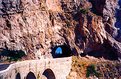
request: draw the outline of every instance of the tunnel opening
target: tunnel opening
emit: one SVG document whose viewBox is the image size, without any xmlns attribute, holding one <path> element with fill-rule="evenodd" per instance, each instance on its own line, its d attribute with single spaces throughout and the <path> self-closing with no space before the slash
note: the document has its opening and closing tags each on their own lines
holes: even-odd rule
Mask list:
<svg viewBox="0 0 121 79">
<path fill-rule="evenodd" d="M 104 44 L 101 45 L 100 49 L 97 50 L 95 49 L 91 51 L 86 53 L 84 56 L 88 55 L 91 56 L 98 58 L 103 58 L 109 60 L 118 60 L 118 55 L 116 51 L 117 51 L 114 47 L 109 44 L 109 41 L 104 41 Z"/>
<path fill-rule="evenodd" d="M 55 46 L 52 50 L 52 54 L 53 58 L 59 58 L 72 56 L 72 52 L 69 46 L 68 46 L 64 44 L 64 45 Z"/>
<path fill-rule="evenodd" d="M 36 79 L 36 77 L 33 72 L 29 72 L 26 78 L 27 79 Z"/>
<path fill-rule="evenodd" d="M 20 73 L 17 73 L 16 78 L 14 79 L 21 79 Z"/>
<path fill-rule="evenodd" d="M 48 79 L 56 79 L 54 74 L 52 70 L 50 69 L 46 69 L 43 73 L 44 76 Z"/>
<path fill-rule="evenodd" d="M 88 52 L 89 57 L 90 56 L 93 56 L 97 58 L 102 58 L 103 56 L 104 59 L 111 60 L 118 60 L 117 54 L 115 52 L 111 50 L 112 51 L 102 52 L 94 51 Z"/>
</svg>

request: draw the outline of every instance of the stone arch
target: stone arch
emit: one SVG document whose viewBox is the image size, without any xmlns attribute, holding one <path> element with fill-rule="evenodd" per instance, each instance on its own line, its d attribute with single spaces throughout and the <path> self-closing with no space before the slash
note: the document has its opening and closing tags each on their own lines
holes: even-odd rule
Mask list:
<svg viewBox="0 0 121 79">
<path fill-rule="evenodd" d="M 43 73 L 44 76 L 48 79 L 56 79 L 54 72 L 50 69 L 46 69 Z"/>
<path fill-rule="evenodd" d="M 14 79 L 21 79 L 20 73 L 17 73 L 16 78 Z"/>
<path fill-rule="evenodd" d="M 36 77 L 33 72 L 29 72 L 26 78 L 27 79 L 36 79 Z"/>
<path fill-rule="evenodd" d="M 72 52 L 69 46 L 65 44 L 63 45 L 55 46 L 52 50 L 52 54 L 53 58 L 68 57 L 72 55 Z"/>
</svg>

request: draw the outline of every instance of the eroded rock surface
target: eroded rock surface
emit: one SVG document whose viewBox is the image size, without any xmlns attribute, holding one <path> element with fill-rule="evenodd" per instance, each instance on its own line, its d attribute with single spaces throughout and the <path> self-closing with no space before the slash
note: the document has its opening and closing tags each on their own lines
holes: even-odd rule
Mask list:
<svg viewBox="0 0 121 79">
<path fill-rule="evenodd" d="M 121 58 L 121 42 L 120 36 L 121 38 L 120 28 L 119 28 L 115 25 L 117 21 L 115 15 L 118 4 L 118 0 L 111 0 L 113 1 L 107 0 L 57 0 L 1 0 L 0 3 L 0 44 L 1 52 L 3 49 L 10 50 L 20 50 L 24 51 L 27 55 L 27 58 L 30 59 L 50 57 L 52 57 L 52 53 L 51 55 L 52 50 L 55 46 L 62 45 L 66 44 L 71 50 L 73 55 L 78 55 L 83 52 L 86 54 L 91 55 L 97 57 L 103 57 L 109 59 L 116 59 Z M 120 22 L 119 18 L 118 22 Z"/>
</svg>

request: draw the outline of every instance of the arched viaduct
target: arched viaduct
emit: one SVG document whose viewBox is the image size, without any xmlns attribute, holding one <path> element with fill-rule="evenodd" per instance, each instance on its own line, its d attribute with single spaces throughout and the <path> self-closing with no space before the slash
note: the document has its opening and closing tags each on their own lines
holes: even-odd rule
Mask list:
<svg viewBox="0 0 121 79">
<path fill-rule="evenodd" d="M 70 57 L 64 57 L 66 58 L 61 58 L 49 59 L 33 60 L 28 60 L 19 62 L 9 65 L 9 67 L 7 69 L 0 71 L 0 79 L 66 79 L 66 77 L 69 73 L 71 68 L 72 58 Z"/>
</svg>

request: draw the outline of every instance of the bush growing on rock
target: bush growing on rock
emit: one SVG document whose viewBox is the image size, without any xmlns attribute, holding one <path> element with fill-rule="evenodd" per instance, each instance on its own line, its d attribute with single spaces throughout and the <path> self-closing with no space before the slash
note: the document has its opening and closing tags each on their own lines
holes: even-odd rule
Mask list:
<svg viewBox="0 0 121 79">
<path fill-rule="evenodd" d="M 0 56 L 4 56 L 7 57 L 7 60 L 12 61 L 16 61 L 20 59 L 24 56 L 26 55 L 24 51 L 20 50 L 12 50 L 6 49 L 2 49 L 2 51 L 0 51 Z"/>
<path fill-rule="evenodd" d="M 98 77 L 99 75 L 100 74 L 96 71 L 95 66 L 96 65 L 92 64 L 88 66 L 87 65 L 86 77 L 88 77 L 92 75 L 93 76 L 94 76 Z"/>
</svg>

